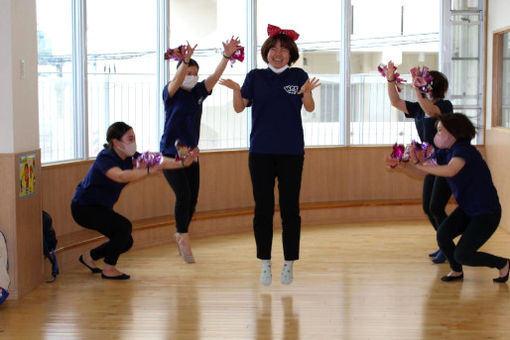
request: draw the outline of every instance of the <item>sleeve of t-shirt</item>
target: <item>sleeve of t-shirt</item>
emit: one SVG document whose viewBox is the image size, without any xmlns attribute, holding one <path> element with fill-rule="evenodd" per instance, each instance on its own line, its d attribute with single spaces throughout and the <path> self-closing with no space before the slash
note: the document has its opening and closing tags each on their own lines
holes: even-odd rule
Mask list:
<svg viewBox="0 0 510 340">
<path fill-rule="evenodd" d="M 171 100 L 171 98 L 168 92 L 168 87 L 169 83 L 167 83 L 164 87 L 162 93 L 163 102 L 168 102 L 166 101 Z"/>
<path fill-rule="evenodd" d="M 439 111 L 443 114 L 453 113 L 453 107 L 452 103 L 448 100 L 441 100 L 434 104 L 441 110 Z"/>
<path fill-rule="evenodd" d="M 455 157 L 464 159 L 467 163 L 468 162 L 472 155 L 469 149 L 469 147 L 465 146 L 461 147 L 458 147 L 453 150 L 452 154 L 452 158 L 456 158 Z"/>
<path fill-rule="evenodd" d="M 242 98 L 248 100 L 248 107 L 252 105 L 253 95 L 253 71 L 250 71 L 246 76 L 243 84 L 241 88 L 241 92 Z"/>
<path fill-rule="evenodd" d="M 194 91 L 196 87 L 197 94 L 199 98 L 205 98 L 210 95 L 212 94 L 212 88 L 211 91 L 207 91 L 207 89 L 205 85 L 205 80 L 198 83 L 197 84 L 194 89 Z"/>
<path fill-rule="evenodd" d="M 103 153 L 100 153 L 96 159 L 95 164 L 97 168 L 102 172 L 100 173 L 106 174 L 107 171 L 114 167 L 118 167 L 119 166 L 115 160 L 114 158 L 107 154 Z"/>
<path fill-rule="evenodd" d="M 420 111 L 421 113 L 421 108 L 418 102 L 415 102 L 405 101 L 407 112 L 408 110 L 408 113 L 404 113 L 407 118 L 415 118 Z"/>
</svg>

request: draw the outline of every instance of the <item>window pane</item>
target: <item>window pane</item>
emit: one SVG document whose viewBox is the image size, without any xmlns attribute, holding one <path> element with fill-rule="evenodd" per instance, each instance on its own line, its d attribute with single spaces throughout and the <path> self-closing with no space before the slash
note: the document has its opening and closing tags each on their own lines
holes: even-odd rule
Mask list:
<svg viewBox="0 0 510 340">
<path fill-rule="evenodd" d="M 478 0 L 452 0 L 451 5 L 451 9 L 454 10 L 461 10 L 459 11 L 468 10 L 478 10 L 480 1 Z"/>
<path fill-rule="evenodd" d="M 320 79 L 322 85 L 313 91 L 315 110 L 311 113 L 302 108 L 302 116 L 305 142 L 305 146 L 322 145 L 338 145 L 340 141 L 340 133 L 345 125 L 339 119 L 342 108 L 340 101 L 340 76 L 341 20 L 341 1 L 334 0 L 298 1 L 286 0 L 282 1 L 258 0 L 257 5 L 257 68 L 266 68 L 267 64 L 261 59 L 260 48 L 267 37 L 267 25 L 272 24 L 284 29 L 292 29 L 301 35 L 296 42 L 299 49 L 300 57 L 293 66 L 302 68 L 308 73 L 310 78 L 316 77 Z M 299 11 L 292 12 L 292 15 L 282 16 L 281 13 L 288 12 L 288 8 L 299 8 Z M 324 23 L 328 23 L 327 29 L 324 28 Z"/>
<path fill-rule="evenodd" d="M 503 48 L 503 64 L 502 87 L 502 126 L 506 127 L 510 127 L 510 48 L 509 39 L 510 33 L 505 33 L 503 37 L 504 41 Z"/>
<path fill-rule="evenodd" d="M 222 43 L 232 37 L 239 37 L 242 46 L 246 46 L 247 37 L 246 26 L 246 1 L 230 0 L 202 0 L 198 1 L 180 0 L 170 0 L 170 47 L 174 48 L 189 41 L 191 45 L 198 44 L 193 56 L 199 65 L 199 81 L 203 80 L 213 73 L 222 57 L 223 49 Z M 201 150 L 214 149 L 244 148 L 248 147 L 248 132 L 247 123 L 249 118 L 246 113 L 238 114 L 233 110 L 232 95 L 232 90 L 220 85 L 216 85 L 213 90 L 212 95 L 203 102 L 203 107 L 199 146 Z M 247 71 L 246 60 L 242 62 L 236 61 L 233 65 L 229 64 L 225 70 L 222 77 L 232 79 L 241 84 Z M 170 81 L 174 75 L 177 63 L 171 60 L 170 65 Z"/>
<path fill-rule="evenodd" d="M 157 65 L 159 56 L 157 52 L 157 0 L 144 1 L 130 0 L 87 0 L 87 11 L 88 111 L 89 146 L 89 156 L 96 156 L 105 141 L 107 128 L 112 122 L 123 121 L 133 127 L 135 132 L 139 151 L 159 151 L 159 140 L 157 102 L 160 98 L 157 80 Z"/>
<path fill-rule="evenodd" d="M 75 117 L 73 106 L 72 67 L 71 60 L 72 50 L 71 9 L 70 2 L 66 0 L 37 0 L 38 67 L 39 128 L 40 132 L 41 159 L 43 163 L 74 159 L 77 155 L 75 146 L 76 140 Z"/>
<path fill-rule="evenodd" d="M 480 57 L 480 32 L 481 28 L 480 17 L 477 10 L 472 14 L 466 13 L 451 15 L 452 35 L 452 48 L 451 73 L 450 87 L 449 92 L 456 112 L 463 112 L 467 109 L 475 107 L 477 109 L 481 108 L 481 102 Z"/>
<path fill-rule="evenodd" d="M 439 20 L 440 14 L 439 1 L 428 2 L 426 7 L 419 1 L 399 1 L 385 2 L 370 0 L 352 0 L 354 30 L 351 39 L 351 62 L 350 143 L 354 145 L 408 143 L 413 139 L 419 140 L 413 119 L 406 119 L 403 114 L 392 107 L 387 94 L 387 81 L 377 72 L 377 65 L 392 60 L 398 67 L 398 71 L 407 82 L 399 96 L 405 100 L 416 101 L 415 93 L 409 84 L 411 78 L 408 70 L 416 66 L 426 66 L 433 70 L 437 70 L 439 65 Z M 411 20 L 413 12 L 420 12 L 420 15 L 432 20 Z M 383 25 L 375 25 L 374 22 L 380 22 L 382 18 L 392 18 Z M 362 28 L 362 34 L 356 31 L 356 27 Z"/>
</svg>

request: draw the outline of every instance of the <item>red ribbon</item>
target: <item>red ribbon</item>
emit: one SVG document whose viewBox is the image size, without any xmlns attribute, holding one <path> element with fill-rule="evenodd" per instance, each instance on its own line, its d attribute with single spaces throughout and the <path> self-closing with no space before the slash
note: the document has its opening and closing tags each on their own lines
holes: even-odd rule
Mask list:
<svg viewBox="0 0 510 340">
<path fill-rule="evenodd" d="M 268 23 L 267 32 L 270 38 L 271 37 L 272 37 L 279 34 L 283 34 L 289 37 L 294 41 L 298 40 L 299 34 L 293 30 L 284 29 L 280 29 L 279 27 L 269 24 Z"/>
</svg>

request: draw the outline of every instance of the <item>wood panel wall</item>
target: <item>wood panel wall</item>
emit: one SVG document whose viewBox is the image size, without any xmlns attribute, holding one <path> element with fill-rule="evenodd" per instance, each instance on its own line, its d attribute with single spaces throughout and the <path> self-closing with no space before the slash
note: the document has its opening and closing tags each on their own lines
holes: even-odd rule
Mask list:
<svg viewBox="0 0 510 340">
<path fill-rule="evenodd" d="M 486 132 L 486 150 L 487 160 L 495 186 L 496 187 L 502 208 L 502 217 L 500 225 L 502 227 L 507 231 L 510 232 L 510 177 L 507 170 L 510 169 L 510 160 L 509 156 L 510 144 L 510 129 L 504 128 L 492 128 Z"/>
<path fill-rule="evenodd" d="M 0 176 L 1 180 L 0 211 L 0 228 L 5 234 L 7 239 L 9 266 L 9 274 L 11 281 L 9 289 L 12 299 L 23 296 L 39 285 L 42 281 L 44 272 L 42 246 L 42 222 L 41 211 L 42 205 L 40 179 L 41 173 L 40 154 L 39 150 L 22 153 L 36 153 L 35 194 L 23 199 L 19 199 L 19 172 L 18 159 L 21 154 L 0 154 Z"/>
<path fill-rule="evenodd" d="M 333 147 L 331 148 L 311 148 L 306 150 L 301 196 L 302 203 L 384 200 L 396 200 L 421 199 L 421 179 L 411 177 L 386 169 L 383 161 L 386 155 L 391 151 L 391 147 Z M 204 152 L 200 157 L 201 175 L 200 193 L 197 212 L 253 207 L 253 202 L 251 184 L 248 167 L 248 151 L 243 151 Z M 73 222 L 70 212 L 70 202 L 76 186 L 85 175 L 93 161 L 88 161 L 46 166 L 43 169 L 43 208 L 51 214 L 55 222 L 57 234 L 61 235 L 82 229 Z M 173 214 L 174 196 L 164 178 L 161 174 L 128 185 L 124 190 L 115 208 L 119 213 L 124 214 L 132 220 L 137 220 Z"/>
</svg>

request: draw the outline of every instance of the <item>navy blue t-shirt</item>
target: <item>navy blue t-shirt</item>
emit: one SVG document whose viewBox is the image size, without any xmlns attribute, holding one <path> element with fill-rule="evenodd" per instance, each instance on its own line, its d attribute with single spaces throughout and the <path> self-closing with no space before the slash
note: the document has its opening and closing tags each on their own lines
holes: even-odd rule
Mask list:
<svg viewBox="0 0 510 340">
<path fill-rule="evenodd" d="M 434 146 L 433 139 L 437 131 L 435 125 L 437 119 L 432 117 L 428 117 L 425 113 L 421 107 L 418 102 L 414 102 L 406 101 L 406 106 L 408 113 L 405 114 L 406 118 L 414 118 L 416 127 L 420 138 L 422 142 L 426 142 L 430 144 Z M 453 107 L 452 103 L 448 100 L 441 99 L 434 104 L 439 108 L 441 114 L 447 114 L 453 112 Z"/>
<path fill-rule="evenodd" d="M 452 158 L 456 157 L 464 159 L 465 163 L 464 167 L 455 176 L 446 178 L 446 179 L 459 206 L 467 215 L 472 217 L 494 212 L 500 205 L 496 188 L 494 186 L 489 168 L 478 150 L 468 142 L 457 142 L 449 149 L 440 149 L 436 150 L 436 160 L 439 165 L 445 165 L 449 163 Z"/>
<path fill-rule="evenodd" d="M 102 149 L 85 177 L 78 185 L 72 200 L 82 205 L 97 205 L 112 208 L 119 198 L 121 191 L 127 183 L 121 183 L 111 180 L 105 175 L 108 170 L 114 167 L 118 167 L 124 170 L 133 169 L 133 158 L 140 154 L 136 154 L 132 157 L 128 157 L 122 160 L 113 149 Z"/>
<path fill-rule="evenodd" d="M 174 144 L 178 138 L 182 143 L 192 148 L 198 145 L 200 134 L 200 127 L 202 112 L 202 104 L 206 97 L 213 92 L 208 92 L 205 86 L 205 81 L 197 83 L 190 91 L 179 88 L 171 98 L 168 92 L 168 84 L 164 87 L 162 95 L 165 106 L 165 121 L 164 132 L 161 139 L 160 146 L 160 150 L 163 154 L 176 156 L 177 152 Z"/>
<path fill-rule="evenodd" d="M 248 73 L 241 89 L 242 98 L 249 100 L 248 106 L 252 106 L 252 129 L 250 135 L 250 153 L 301 155 L 304 154 L 304 139 L 301 115 L 302 101 L 303 94 L 297 94 L 308 78 L 308 74 L 300 68 L 289 68 L 279 74 L 268 69 L 254 69 Z"/>
</svg>

